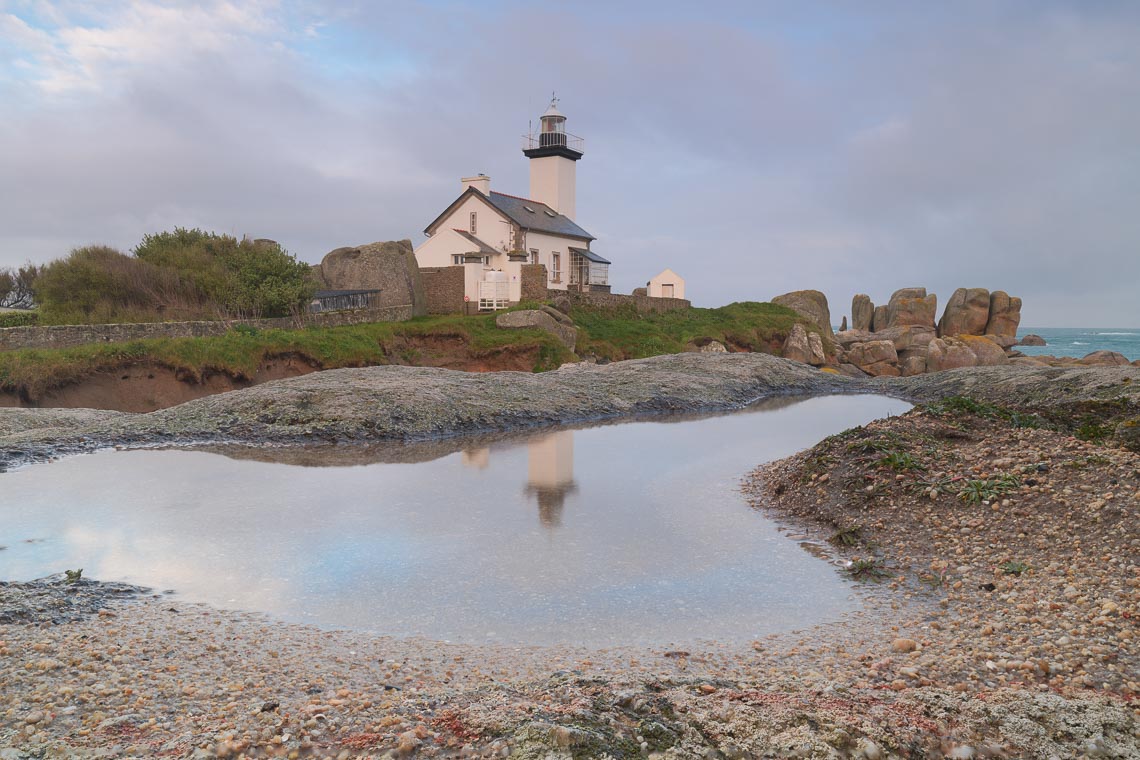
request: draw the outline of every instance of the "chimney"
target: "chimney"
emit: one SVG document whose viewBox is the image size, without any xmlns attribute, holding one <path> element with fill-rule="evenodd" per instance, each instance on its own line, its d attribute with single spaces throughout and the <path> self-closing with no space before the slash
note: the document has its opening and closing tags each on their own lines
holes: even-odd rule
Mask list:
<svg viewBox="0 0 1140 760">
<path fill-rule="evenodd" d="M 489 197 L 490 187 L 490 177 L 482 173 L 477 176 L 462 178 L 461 181 L 463 191 L 466 191 L 469 187 L 473 187 L 484 195 Z"/>
</svg>

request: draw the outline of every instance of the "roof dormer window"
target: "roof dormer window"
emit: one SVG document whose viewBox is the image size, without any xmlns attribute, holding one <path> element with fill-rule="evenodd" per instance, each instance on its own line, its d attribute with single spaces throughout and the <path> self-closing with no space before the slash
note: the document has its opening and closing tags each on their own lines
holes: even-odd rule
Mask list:
<svg viewBox="0 0 1140 760">
<path fill-rule="evenodd" d="M 532 214 L 536 213 L 535 209 L 529 206 L 525 205 L 522 207 L 528 212 Z"/>
<path fill-rule="evenodd" d="M 544 213 L 551 218 L 556 218 L 557 215 L 549 209 L 545 209 Z"/>
</svg>

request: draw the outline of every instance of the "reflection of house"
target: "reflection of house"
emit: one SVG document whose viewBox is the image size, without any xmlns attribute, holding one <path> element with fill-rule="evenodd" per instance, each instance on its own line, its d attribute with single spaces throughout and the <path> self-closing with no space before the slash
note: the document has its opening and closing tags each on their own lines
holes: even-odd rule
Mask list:
<svg viewBox="0 0 1140 760">
<path fill-rule="evenodd" d="M 486 469 L 489 465 L 490 447 L 482 447 L 475 449 L 466 449 L 462 451 L 461 460 L 463 465 L 475 469 Z"/>
<path fill-rule="evenodd" d="M 671 298 L 685 299 L 685 280 L 670 269 L 666 269 L 648 281 L 646 294 L 650 297 Z"/>
<path fill-rule="evenodd" d="M 538 501 L 540 522 L 548 527 L 558 527 L 561 523 L 561 517 L 566 496 L 578 490 L 573 477 L 573 433 L 569 431 L 560 431 L 538 439 L 528 444 L 528 481 L 526 490 L 529 495 L 535 495 Z"/>
<path fill-rule="evenodd" d="M 574 221 L 576 198 L 576 163 L 582 156 L 582 139 L 565 132 L 565 119 L 553 101 L 541 118 L 540 133 L 525 136 L 523 151 L 530 161 L 530 190 L 528 199 L 490 190 L 490 178 L 483 174 L 462 179 L 463 192 L 424 230 L 428 238 L 414 251 L 420 267 L 464 266 L 464 296 L 484 309 L 500 309 L 521 299 L 521 265 L 542 263 L 546 267 L 549 289 L 609 292 L 608 269 L 610 262 L 589 248 L 594 238 Z"/>
</svg>

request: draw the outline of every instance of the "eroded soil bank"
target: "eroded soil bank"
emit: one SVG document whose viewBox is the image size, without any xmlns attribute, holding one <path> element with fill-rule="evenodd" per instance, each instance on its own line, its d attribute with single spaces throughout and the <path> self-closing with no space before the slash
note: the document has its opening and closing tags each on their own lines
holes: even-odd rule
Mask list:
<svg viewBox="0 0 1140 760">
<path fill-rule="evenodd" d="M 220 393 L 247 388 L 276 380 L 298 377 L 321 370 L 319 364 L 303 355 L 290 354 L 265 358 L 251 374 L 209 369 L 197 374 L 152 362 L 125 362 L 120 366 L 86 375 L 33 393 L 25 388 L 0 388 L 0 408 L 48 408 L 97 409 L 139 413 L 151 412 Z M 469 372 L 530 371 L 537 365 L 541 346 L 524 345 L 477 352 L 460 336 L 434 335 L 430 336 L 407 336 L 391 341 L 389 364 L 452 369 Z"/>
<path fill-rule="evenodd" d="M 1137 455 L 1118 447 L 1113 427 L 1135 416 L 1139 370 L 963 370 L 887 383 L 848 382 L 771 356 L 669 357 L 535 375 L 480 376 L 410 368 L 344 370 L 285 380 L 147 415 L 53 410 L 0 410 L 0 450 L 18 454 L 181 440 L 291 443 L 301 440 L 375 442 L 679 409 L 724 408 L 764 394 L 871 390 L 932 399 L 968 393 L 1001 406 L 954 403 L 849 431 L 757 474 L 750 483 L 757 505 L 838 543 L 865 577 L 887 574 L 866 588 L 866 610 L 838 624 L 736 646 L 638 649 L 496 648 L 330 632 L 148 597 L 111 606 L 64 625 L 34 615 L 0 627 L 0 676 L 6 700 L 0 715 L 0 743 L 28 756 L 319 757 L 480 756 L 488 757 L 1125 758 L 1140 756 L 1136 695 L 1138 595 Z M 1070 438 L 1072 429 L 1101 443 Z"/>
</svg>

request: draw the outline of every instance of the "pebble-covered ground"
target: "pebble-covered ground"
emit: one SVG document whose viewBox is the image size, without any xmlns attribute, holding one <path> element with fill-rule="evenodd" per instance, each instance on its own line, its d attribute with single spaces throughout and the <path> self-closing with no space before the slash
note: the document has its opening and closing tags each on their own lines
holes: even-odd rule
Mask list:
<svg viewBox="0 0 1140 760">
<path fill-rule="evenodd" d="M 515 757 L 1092 758 L 1139 758 L 1137 622 L 1140 618 L 1140 463 L 1136 454 L 1114 447 L 1112 429 L 1091 418 L 1078 431 L 1098 444 L 1049 430 L 1055 419 L 950 399 L 934 411 L 915 412 L 830 438 L 812 450 L 756 472 L 744 486 L 757 503 L 811 536 L 830 540 L 865 582 L 865 610 L 833 625 L 747 643 L 601 651 L 467 646 L 285 625 L 263 617 L 176 603 L 158 594 L 123 600 L 122 593 L 83 583 L 0 584 L 0 608 L 11 622 L 0 622 L 0 757 Z M 483 429 L 517 420 L 537 424 L 538 400 L 553 381 L 568 395 L 554 415 L 606 414 L 736 403 L 750 392 L 778 389 L 783 377 L 799 391 L 829 389 L 768 357 L 734 363 L 662 358 L 606 378 L 601 402 L 572 390 L 595 375 L 540 381 L 518 379 L 494 391 L 506 411 L 463 405 L 446 410 L 450 377 L 434 375 L 420 408 L 409 414 L 417 389 L 398 389 L 411 376 L 349 372 L 316 385 L 287 385 L 276 402 L 247 390 L 151 415 L 115 415 L 69 431 L 22 422 L 2 443 L 18 451 L 30 441 L 102 441 L 99 431 L 142 440 L 167 424 L 220 438 L 235 424 L 276 436 L 327 419 L 326 431 Z M 1043 406 L 1080 395 L 1099 403 L 1129 386 L 1137 370 L 1096 372 L 1079 378 L 1051 368 L 1053 376 L 971 371 L 909 379 L 908 395 L 939 398 L 967 387 L 983 398 L 1030 397 Z M 347 400 L 364 387 L 369 404 L 354 410 Z M 1133 392 L 1114 412 L 1135 415 Z"/>
</svg>

